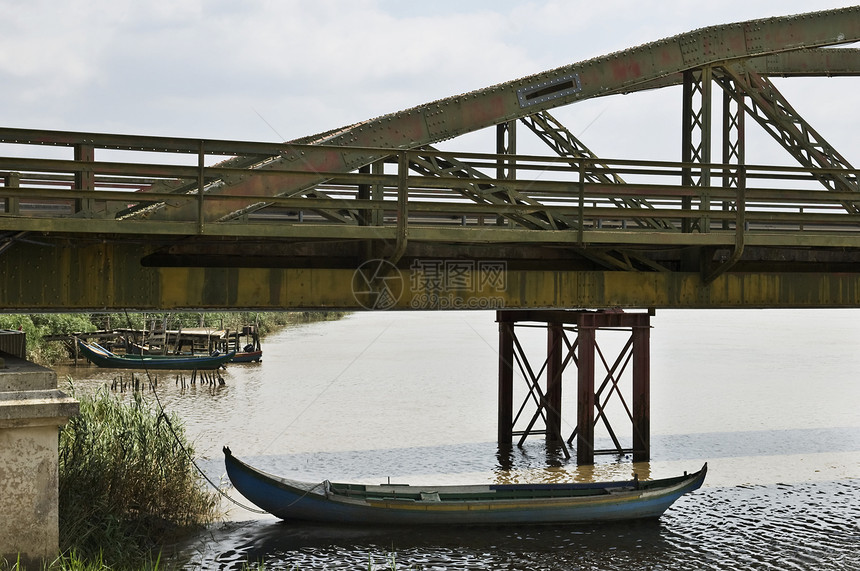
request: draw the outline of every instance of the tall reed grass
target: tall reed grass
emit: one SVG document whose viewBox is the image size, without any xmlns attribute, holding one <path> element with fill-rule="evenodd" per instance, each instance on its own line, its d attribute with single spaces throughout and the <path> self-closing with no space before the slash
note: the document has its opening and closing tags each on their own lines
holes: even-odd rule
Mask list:
<svg viewBox="0 0 860 571">
<path fill-rule="evenodd" d="M 216 519 L 219 503 L 217 493 L 206 489 L 192 462 L 193 448 L 186 438 L 183 425 L 178 417 L 154 409 L 140 393 L 134 393 L 133 398 L 124 402 L 104 388 L 91 395 L 77 395 L 73 387 L 69 390 L 80 400 L 80 415 L 72 418 L 60 432 L 59 489 L 60 544 L 64 553 L 75 552 L 83 559 L 100 560 L 114 568 L 130 566 L 151 558 L 151 554 L 180 533 L 191 530 Z"/>
</svg>

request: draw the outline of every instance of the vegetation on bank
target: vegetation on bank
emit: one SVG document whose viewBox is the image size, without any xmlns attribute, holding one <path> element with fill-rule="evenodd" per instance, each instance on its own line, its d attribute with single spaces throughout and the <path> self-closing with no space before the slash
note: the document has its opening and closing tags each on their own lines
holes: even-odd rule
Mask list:
<svg viewBox="0 0 860 571">
<path fill-rule="evenodd" d="M 0 329 L 21 330 L 27 334 L 27 358 L 31 361 L 48 367 L 68 359 L 67 351 L 61 342 L 47 341 L 43 338 L 55 335 L 65 335 L 117 328 L 127 328 L 141 330 L 151 328 L 154 320 L 158 327 L 163 327 L 165 319 L 169 329 L 204 327 L 215 329 L 239 330 L 246 325 L 256 325 L 261 337 L 287 326 L 302 323 L 340 319 L 346 313 L 333 311 L 314 311 L 310 312 L 256 312 L 170 313 L 82 313 L 60 314 L 0 314 Z"/>
<path fill-rule="evenodd" d="M 217 519 L 219 504 L 218 491 L 209 487 L 194 465 L 194 450 L 187 438 L 181 418 L 158 409 L 136 391 L 131 399 L 116 397 L 106 386 L 91 395 L 79 394 L 71 385 L 69 391 L 80 401 L 80 414 L 72 418 L 59 432 L 59 514 L 61 555 L 48 565 L 48 569 L 83 571 L 110 569 L 154 570 L 171 567 L 162 557 L 161 548 Z M 27 358 L 47 366 L 68 358 L 61 342 L 44 341 L 44 337 L 116 328 L 144 329 L 153 314 L 0 314 L 0 329 L 22 330 L 27 333 Z M 185 313 L 168 315 L 168 327 L 206 327 L 236 330 L 245 325 L 256 324 L 261 337 L 289 325 L 317 321 L 341 319 L 343 312 L 235 313 Z M 22 571 L 21 563 L 0 559 L 0 571 Z M 248 565 L 245 569 L 262 569 L 265 565 Z M 160 314 L 157 319 L 162 323 L 166 315 Z"/>
<path fill-rule="evenodd" d="M 215 520 L 219 515 L 219 491 L 209 486 L 193 465 L 194 449 L 186 436 L 183 422 L 174 414 L 166 414 L 136 391 L 131 399 L 121 399 L 104 386 L 93 394 L 78 394 L 70 380 L 69 392 L 80 401 L 80 413 L 59 430 L 58 499 L 60 554 L 56 560 L 47 564 L 46 569 L 83 571 L 112 569 L 149 570 L 170 567 L 163 559 L 163 547 Z M 24 571 L 20 562 L 0 560 L 0 571 Z"/>
<path fill-rule="evenodd" d="M 151 554 L 184 532 L 196 529 L 217 519 L 219 502 L 217 492 L 209 487 L 193 466 L 194 451 L 179 417 L 156 409 L 137 391 L 131 399 L 121 400 L 104 387 L 91 395 L 74 394 L 74 386 L 71 390 L 80 403 L 80 414 L 70 419 L 60 432 L 59 459 L 59 515 L 61 552 L 74 555 L 83 561 L 100 561 L 114 568 L 138 565 L 141 561 L 156 560 Z"/>
</svg>

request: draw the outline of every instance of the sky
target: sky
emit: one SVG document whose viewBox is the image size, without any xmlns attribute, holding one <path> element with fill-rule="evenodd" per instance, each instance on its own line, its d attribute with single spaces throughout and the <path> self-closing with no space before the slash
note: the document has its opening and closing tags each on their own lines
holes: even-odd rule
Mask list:
<svg viewBox="0 0 860 571">
<path fill-rule="evenodd" d="M 425 2 L 397 0 L 0 0 L 3 22 L 0 34 L 0 124 L 8 127 L 275 142 L 293 139 L 712 25 L 840 7 L 843 3 L 787 0 L 717 0 L 713 2 L 625 0 L 582 1 L 440 0 Z M 608 157 L 676 160 L 680 159 L 680 89 L 664 90 L 581 102 L 553 112 L 597 154 Z M 860 149 L 860 137 L 855 110 L 856 77 L 786 81 L 778 84 L 797 109 L 855 165 L 860 159 L 843 149 Z M 491 136 L 477 135 L 454 142 L 476 152 L 494 152 Z"/>
</svg>

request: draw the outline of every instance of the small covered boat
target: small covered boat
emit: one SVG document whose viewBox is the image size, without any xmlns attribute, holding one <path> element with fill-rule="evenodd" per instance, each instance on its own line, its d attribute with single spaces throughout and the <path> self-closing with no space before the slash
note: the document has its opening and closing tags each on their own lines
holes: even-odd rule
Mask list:
<svg viewBox="0 0 860 571">
<path fill-rule="evenodd" d="M 90 361 L 99 367 L 110 368 L 161 370 L 216 370 L 232 359 L 236 352 L 221 353 L 213 355 L 157 355 L 135 354 L 118 355 L 95 343 L 88 343 L 78 340 L 78 346 L 82 354 Z"/>
<path fill-rule="evenodd" d="M 235 363 L 243 363 L 260 362 L 262 359 L 262 350 L 258 333 L 258 329 L 256 325 L 253 326 L 244 326 L 241 332 L 237 332 L 227 335 L 228 338 L 227 349 L 235 349 L 236 353 L 232 360 Z"/>
<path fill-rule="evenodd" d="M 260 362 L 262 358 L 262 349 L 251 344 L 244 346 L 241 351 L 237 351 L 232 359 L 232 362 L 237 363 L 243 363 Z"/>
<path fill-rule="evenodd" d="M 456 524 L 469 525 L 589 523 L 657 518 L 679 497 L 700 487 L 705 479 L 707 464 L 697 472 L 667 479 L 644 481 L 637 480 L 596 483 L 496 484 L 453 486 L 412 486 L 400 484 L 371 485 L 336 483 L 327 480 L 316 483 L 298 482 L 263 472 L 234 457 L 228 447 L 223 448 L 227 473 L 236 490 L 260 508 L 284 520 L 335 523 L 392 525 L 425 525 Z"/>
</svg>

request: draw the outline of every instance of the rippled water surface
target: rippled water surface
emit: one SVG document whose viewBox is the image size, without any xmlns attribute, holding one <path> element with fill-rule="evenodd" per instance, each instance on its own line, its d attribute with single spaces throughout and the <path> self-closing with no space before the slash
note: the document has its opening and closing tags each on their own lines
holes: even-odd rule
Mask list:
<svg viewBox="0 0 860 571">
<path fill-rule="evenodd" d="M 651 462 L 633 464 L 629 458 L 601 456 L 594 467 L 579 467 L 536 435 L 508 455 L 499 455 L 496 445 L 497 328 L 493 312 L 359 313 L 340 321 L 297 326 L 264 340 L 263 363 L 227 367 L 224 385 L 179 386 L 174 374 L 158 374 L 158 398 L 168 411 L 176 412 L 185 422 L 205 472 L 216 481 L 224 475 L 221 447 L 228 444 L 237 456 L 263 468 L 295 479 L 378 482 L 447 483 L 583 481 L 627 478 L 634 471 L 642 477 L 669 477 L 710 464 L 705 486 L 675 503 L 659 521 L 596 526 L 442 529 L 327 527 L 289 524 L 233 506 L 226 520 L 184 544 L 181 559 L 187 568 L 240 569 L 243 562 L 265 560 L 267 569 L 390 569 L 471 569 L 860 569 L 860 331 L 859 311 L 662 311 L 652 318 Z M 57 369 L 72 376 L 80 389 L 91 389 L 132 373 L 81 366 Z M 537 371 L 546 352 L 545 332 L 535 329 L 519 333 Z M 575 371 L 566 372 L 563 430 L 569 434 L 575 421 Z M 598 342 L 611 363 L 626 339 L 622 333 L 600 332 Z M 608 406 L 614 429 L 629 440 L 629 422 L 619 404 Z M 525 399 L 525 380 L 519 379 L 515 404 Z"/>
</svg>

